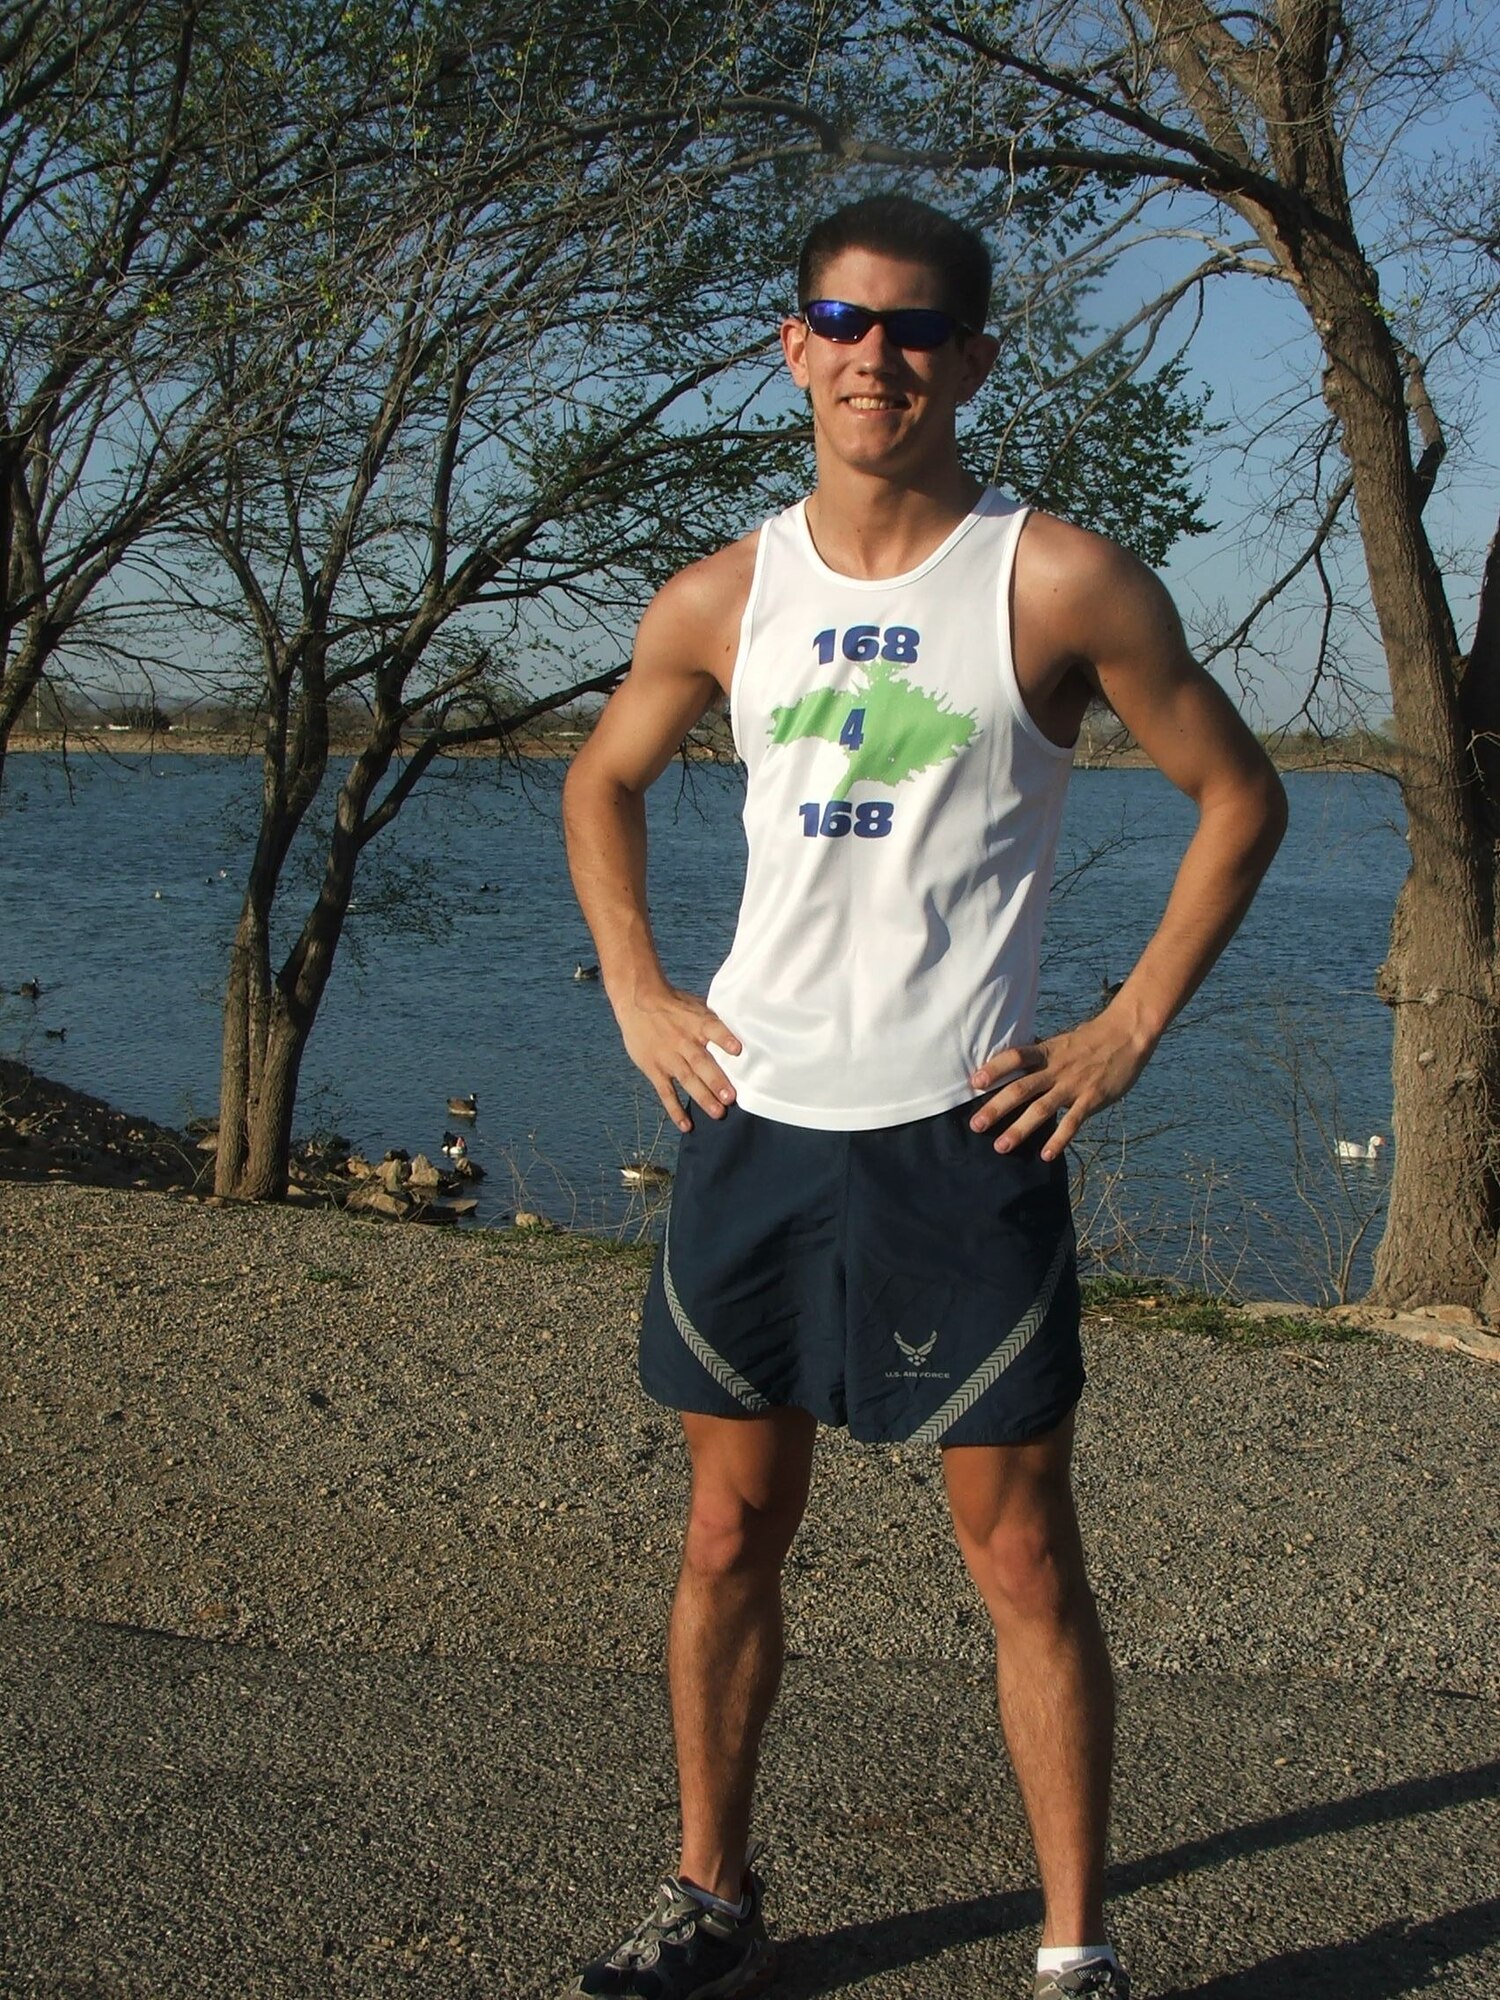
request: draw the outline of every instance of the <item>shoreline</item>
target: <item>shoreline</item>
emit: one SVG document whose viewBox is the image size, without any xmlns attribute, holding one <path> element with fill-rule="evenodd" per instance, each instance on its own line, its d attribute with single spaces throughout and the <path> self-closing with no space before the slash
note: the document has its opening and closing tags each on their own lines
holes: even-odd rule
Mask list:
<svg viewBox="0 0 1500 2000">
<path fill-rule="evenodd" d="M 46 1077 L 25 1063 L 0 1056 L 0 1186 L 28 1184 L 165 1195 L 210 1209 L 237 1209 L 264 1214 L 331 1212 L 399 1234 L 434 1235 L 434 1224 L 459 1222 L 447 1200 L 472 1193 L 459 1176 L 445 1174 L 439 1193 L 405 1190 L 411 1206 L 379 1201 L 383 1167 L 369 1161 L 352 1177 L 340 1149 L 293 1141 L 289 1194 L 279 1203 L 253 1203 L 213 1193 L 213 1142 L 123 1111 L 106 1101 Z M 1327 1308 L 1283 1299 L 1251 1300 L 1187 1290 L 1172 1281 L 1148 1275 L 1084 1277 L 1085 1314 L 1148 1329 L 1170 1327 L 1175 1318 L 1211 1337 L 1273 1344 L 1279 1340 L 1343 1340 L 1377 1334 L 1484 1362 L 1500 1363 L 1500 1334 L 1467 1308 L 1436 1306 L 1401 1312 L 1357 1303 Z M 495 1234 L 509 1241 L 549 1240 L 606 1254 L 642 1245 L 541 1218 L 518 1224 L 507 1210 L 496 1221 L 472 1222 L 451 1232 L 469 1240 Z"/>
<path fill-rule="evenodd" d="M 176 730 L 164 733 L 139 730 L 89 730 L 12 735 L 6 756 L 63 755 L 70 757 L 159 756 L 213 756 L 249 762 L 261 755 L 258 739 L 232 732 Z M 503 761 L 508 758 L 569 760 L 583 741 L 581 732 L 575 740 L 541 734 L 520 736 L 501 745 L 492 743 L 453 747 L 441 754 L 448 761 Z M 732 762 L 732 758 L 712 744 L 689 744 L 685 754 L 693 761 Z M 355 758 L 364 746 L 362 742 L 330 743 L 330 759 Z M 396 751 L 393 761 L 400 762 L 412 752 Z"/>
<path fill-rule="evenodd" d="M 235 732 L 175 730 L 166 733 L 111 729 L 13 734 L 7 749 L 7 756 L 64 755 L 72 757 L 151 756 L 211 756 L 249 761 L 260 756 L 258 740 Z M 510 757 L 569 761 L 585 739 L 586 732 L 526 735 L 502 746 L 493 744 L 456 747 L 442 754 L 449 761 L 501 761 Z M 1327 756 L 1290 753 L 1265 744 L 1278 773 L 1316 772 L 1337 775 L 1363 773 L 1394 778 L 1399 775 L 1394 758 L 1385 766 L 1332 749 Z M 1143 751 L 1133 748 L 1090 750 L 1074 757 L 1074 772 L 1109 770 L 1151 771 L 1156 768 Z M 683 752 L 692 762 L 739 763 L 731 749 L 715 744 L 689 743 Z M 362 743 L 331 744 L 330 758 L 352 758 L 360 753 Z M 394 761 L 404 761 L 399 750 Z"/>
<path fill-rule="evenodd" d="M 202 1197 L 212 1192 L 213 1160 L 191 1135 L 119 1109 L 107 1101 L 48 1078 L 23 1061 L 0 1056 L 0 1187 L 8 1183 L 68 1182 L 97 1188 L 133 1189 Z"/>
<path fill-rule="evenodd" d="M 185 1132 L 121 1111 L 107 1101 L 44 1076 L 25 1062 L 0 1056 L 0 1188 L 9 1182 L 155 1192 L 213 1208 L 258 1205 L 214 1193 L 216 1142 L 212 1126 L 199 1121 Z M 363 1161 L 342 1142 L 327 1143 L 306 1139 L 292 1142 L 289 1191 L 281 1203 L 259 1206 L 372 1213 L 393 1221 L 453 1226 L 472 1212 L 475 1177 L 461 1163 L 451 1170 L 415 1155 L 387 1155 L 386 1163 Z M 390 1161 L 403 1161 L 386 1178 Z M 425 1178 L 410 1178 L 425 1165 Z"/>
</svg>

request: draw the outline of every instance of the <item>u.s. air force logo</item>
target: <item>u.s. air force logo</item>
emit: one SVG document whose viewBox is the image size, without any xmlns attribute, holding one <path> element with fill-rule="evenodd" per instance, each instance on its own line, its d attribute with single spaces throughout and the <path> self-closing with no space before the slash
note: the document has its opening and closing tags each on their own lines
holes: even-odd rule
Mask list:
<svg viewBox="0 0 1500 2000">
<path fill-rule="evenodd" d="M 923 1378 L 935 1380 L 949 1379 L 946 1371 L 928 1370 L 926 1365 L 939 1337 L 935 1329 L 926 1341 L 920 1344 L 909 1343 L 899 1332 L 893 1331 L 893 1340 L 908 1364 L 905 1368 L 887 1371 L 887 1379 L 914 1379 Z"/>
</svg>

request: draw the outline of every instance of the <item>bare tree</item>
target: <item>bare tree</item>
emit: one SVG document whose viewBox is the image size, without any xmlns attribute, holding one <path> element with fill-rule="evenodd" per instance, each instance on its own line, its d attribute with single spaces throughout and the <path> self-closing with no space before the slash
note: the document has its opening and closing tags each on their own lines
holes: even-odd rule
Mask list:
<svg viewBox="0 0 1500 2000">
<path fill-rule="evenodd" d="M 227 975 L 216 1186 L 222 1192 L 264 1199 L 284 1192 L 300 1061 L 334 962 L 361 858 L 438 759 L 507 742 L 541 713 L 611 686 L 621 671 L 633 606 L 654 580 L 727 532 L 752 484 L 773 482 L 794 431 L 755 406 L 773 316 L 763 297 L 782 246 L 766 238 L 748 204 L 721 199 L 722 161 L 685 162 L 691 131 L 667 89 L 719 51 L 691 38 L 695 10 L 678 16 L 676 48 L 626 8 L 565 26 L 530 7 L 491 14 L 471 40 L 396 40 L 393 66 L 444 79 L 437 106 L 413 97 L 404 149 L 342 171 L 301 230 L 281 228 L 262 239 L 253 268 L 222 267 L 222 294 L 198 364 L 223 397 L 223 446 L 193 480 L 197 562 L 181 538 L 156 554 L 166 591 L 229 636 L 229 653 L 259 683 L 265 772 L 259 829 Z M 272 922 L 297 893 L 287 859 L 315 807 L 328 819 L 319 887 L 283 960 L 272 963 Z M 363 714 L 362 740 L 348 768 L 330 771 L 330 706 Z"/>
<path fill-rule="evenodd" d="M 1500 1314 L 1500 1043 L 1495 1012 L 1500 960 L 1495 857 L 1500 828 L 1500 542 L 1489 553 L 1470 647 L 1461 647 L 1442 567 L 1424 520 L 1448 443 L 1430 377 L 1460 346 L 1491 353 L 1498 276 L 1494 155 L 1401 175 L 1401 136 L 1494 64 L 1476 11 L 1467 48 L 1444 40 L 1444 10 L 1425 4 L 1385 7 L 1328 0 L 1275 0 L 1260 12 L 1214 8 L 1204 0 L 1121 0 L 1118 6 L 1056 8 L 1031 0 L 1005 10 L 919 2 L 887 18 L 927 74 L 940 74 L 945 55 L 967 79 L 983 137 L 953 145 L 895 144 L 875 120 L 824 132 L 843 156 L 956 172 L 991 169 L 1018 191 L 1044 177 L 1095 191 L 1099 263 L 1142 226 L 1149 204 L 1171 203 L 1160 232 L 1200 245 L 1201 259 L 1136 322 L 1153 338 L 1176 303 L 1207 283 L 1248 273 L 1287 288 L 1321 348 L 1324 424 L 1297 456 L 1315 501 L 1309 543 L 1256 609 L 1272 604 L 1296 575 L 1313 576 L 1326 603 L 1316 673 L 1330 672 L 1340 607 L 1326 558 L 1329 536 L 1352 501 L 1375 620 L 1388 669 L 1412 859 L 1377 988 L 1393 1012 L 1396 1153 L 1388 1223 L 1376 1262 L 1374 1297 L 1394 1306 L 1447 1300 Z M 1409 243 L 1420 221 L 1445 274 L 1416 305 L 1382 299 L 1382 260 L 1400 270 L 1393 196 L 1405 192 Z"/>
<path fill-rule="evenodd" d="M 182 328 L 222 291 L 217 267 L 249 257 L 259 236 L 280 217 L 303 219 L 329 184 L 348 138 L 367 152 L 382 141 L 381 121 L 413 97 L 413 80 L 392 77 L 373 49 L 338 41 L 327 12 L 293 0 L 227 7 L 148 0 L 88 0 L 66 8 L 46 0 L 0 3 L 0 702 L 0 780 L 11 730 L 64 649 L 77 661 L 102 623 L 107 587 L 142 539 L 171 521 L 195 469 L 223 434 L 214 382 L 183 367 Z"/>
<path fill-rule="evenodd" d="M 263 730 L 263 807 L 226 985 L 218 1187 L 257 1198 L 283 1191 L 300 1061 L 334 962 L 360 859 L 439 757 L 509 742 L 533 718 L 616 679 L 636 613 L 654 583 L 773 504 L 800 453 L 800 415 L 762 396 L 805 208 L 852 185 L 830 135 L 874 101 L 897 136 L 966 129 L 968 86 L 885 76 L 884 53 L 858 0 L 735 0 L 721 8 L 543 1 L 315 9 L 298 0 L 167 6 L 163 0 L 90 0 L 73 12 L 0 4 L 0 770 L 13 723 L 57 662 L 116 643 L 140 680 L 139 624 L 167 610 L 209 632 L 235 695 L 251 685 Z M 1083 385 L 1058 429 L 995 414 L 1031 487 L 1110 486 L 1097 423 L 1100 378 L 1053 329 L 1050 352 Z M 1157 484 L 1112 496 L 1122 531 L 1160 537 L 1195 524 L 1172 449 Z M 317 896 L 297 915 L 286 863 L 320 818 L 327 820 Z M 1164 377 L 1137 412 L 1181 440 L 1193 414 Z M 364 718 L 349 769 L 330 773 L 330 717 Z M 1071 191 L 1042 174 L 1018 196 L 1039 217 L 1061 215 Z M 272 927 L 290 920 L 296 941 L 274 965 Z"/>
<path fill-rule="evenodd" d="M 541 713 L 614 684 L 639 609 L 653 585 L 775 504 L 806 456 L 801 414 L 763 394 L 777 363 L 774 336 L 825 139 L 805 132 L 810 80 L 838 45 L 841 86 L 860 98 L 859 8 L 746 4 L 740 11 L 490 8 L 477 31 L 397 38 L 387 62 L 416 85 L 399 144 L 341 170 L 299 227 L 263 231 L 252 263 L 220 262 L 220 294 L 196 363 L 223 401 L 223 442 L 193 480 L 195 560 L 182 538 L 156 553 L 165 594 L 227 638 L 226 655 L 254 678 L 265 722 L 260 826 L 229 967 L 225 1006 L 217 1188 L 260 1200 L 284 1192 L 300 1062 L 335 960 L 361 860 L 439 759 L 508 741 Z M 1166 379 L 1145 392 L 1137 429 L 1159 431 L 1158 476 L 1120 504 L 1122 526 L 1157 539 L 1197 525 L 1180 453 L 1196 412 Z M 1079 395 L 1074 430 L 1016 435 L 1034 482 L 1076 487 L 1103 457 Z M 325 819 L 318 893 L 298 915 L 287 864 L 300 830 Z M 364 713 L 363 739 L 346 771 L 330 768 L 330 706 Z M 290 921 L 295 942 L 277 964 L 271 936 Z M 1076 326 L 1054 342 L 1059 356 L 1076 355 Z"/>
</svg>

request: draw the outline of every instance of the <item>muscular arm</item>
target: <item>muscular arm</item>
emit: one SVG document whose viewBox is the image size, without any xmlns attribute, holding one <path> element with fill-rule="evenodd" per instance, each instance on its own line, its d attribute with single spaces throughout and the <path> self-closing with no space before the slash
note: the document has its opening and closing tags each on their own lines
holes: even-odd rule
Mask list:
<svg viewBox="0 0 1500 2000">
<path fill-rule="evenodd" d="M 673 1086 L 674 1078 L 694 1102 L 715 1117 L 733 1100 L 733 1088 L 711 1053 L 709 1043 L 736 1054 L 741 1044 L 702 1000 L 672 987 L 662 967 L 651 930 L 647 900 L 645 795 L 695 724 L 728 685 L 754 545 L 737 544 L 674 578 L 654 599 L 639 628 L 631 669 L 573 763 L 564 790 L 564 825 L 573 884 L 598 950 L 602 975 L 630 1058 L 650 1080 L 670 1119 L 682 1131 L 690 1126 Z"/>
<path fill-rule="evenodd" d="M 1172 602 L 1156 577 L 1114 544 L 1041 518 L 1025 578 L 1017 582 L 1017 646 L 1032 649 L 1033 675 L 1045 681 L 1049 661 L 1078 676 L 1104 697 L 1160 770 L 1197 805 L 1198 825 L 1179 866 L 1164 914 L 1133 970 L 1100 1016 L 1038 1045 L 1000 1052 L 974 1074 L 976 1090 L 1004 1084 L 974 1117 L 976 1131 L 1018 1112 L 995 1146 L 1003 1152 L 1058 1119 L 1043 1156 L 1056 1158 L 1090 1113 L 1119 1098 L 1136 1081 L 1166 1028 L 1198 987 L 1241 922 L 1286 827 L 1285 793 L 1267 757 L 1220 688 L 1191 658 Z"/>
</svg>

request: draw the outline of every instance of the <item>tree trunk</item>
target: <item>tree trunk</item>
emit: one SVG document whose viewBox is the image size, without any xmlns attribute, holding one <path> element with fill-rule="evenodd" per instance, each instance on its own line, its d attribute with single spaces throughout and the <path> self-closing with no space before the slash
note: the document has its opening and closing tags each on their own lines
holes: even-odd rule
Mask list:
<svg viewBox="0 0 1500 2000">
<path fill-rule="evenodd" d="M 293 1120 L 302 1058 L 331 973 L 353 889 L 370 800 L 388 768 L 399 733 L 399 712 L 383 716 L 374 738 L 357 759 L 340 789 L 322 885 L 293 948 L 273 982 L 270 963 L 270 915 L 279 874 L 301 813 L 288 813 L 278 775 L 268 774 L 259 846 L 232 951 L 224 1011 L 219 1132 L 215 1185 L 217 1194 L 258 1201 L 281 1200 L 287 1191 Z"/>
<path fill-rule="evenodd" d="M 1424 495 L 1412 459 L 1399 355 L 1376 302 L 1374 274 L 1357 254 L 1306 244 L 1300 271 L 1329 362 L 1325 386 L 1351 466 L 1372 595 L 1389 669 L 1412 863 L 1396 909 L 1378 990 L 1393 1011 L 1394 1152 L 1389 1216 L 1376 1261 L 1372 1298 L 1395 1308 L 1443 1302 L 1484 1309 L 1491 1302 L 1500 1204 L 1492 1145 L 1500 1094 L 1500 1038 L 1496 1032 L 1494 855 L 1486 829 L 1492 816 L 1461 705 L 1457 643 L 1440 576 L 1421 520 Z"/>
<path fill-rule="evenodd" d="M 255 1136 L 260 1125 L 275 1006 L 270 970 L 268 914 L 253 888 L 244 905 L 232 947 L 224 1008 L 218 1144 L 214 1190 L 221 1195 L 266 1200 L 284 1192 L 285 1182 L 267 1192 L 250 1188 L 251 1161 L 259 1154 L 263 1176 L 264 1147 L 256 1148 Z"/>
<path fill-rule="evenodd" d="M 12 732 L 43 677 L 48 654 L 29 636 L 9 659 L 0 659 L 0 787 L 3 787 L 5 764 Z"/>
<path fill-rule="evenodd" d="M 27 451 L 10 441 L 0 457 L 6 488 L 0 508 L 0 541 L 4 550 L 4 569 L 0 573 L 8 598 L 3 615 L 3 639 L 0 643 L 0 783 L 11 734 L 39 682 L 61 633 L 44 615 L 45 571 L 27 473 Z M 19 619 L 13 608 L 21 603 L 30 606 Z M 18 629 L 23 636 L 15 643 Z"/>
<path fill-rule="evenodd" d="M 260 1201 L 281 1200 L 287 1192 L 292 1129 L 301 1063 L 311 1025 L 297 1029 L 277 995 L 271 1007 L 271 1029 L 261 1054 L 258 1092 L 253 1116 L 248 1125 L 248 1154 L 236 1192 L 244 1199 Z"/>
<path fill-rule="evenodd" d="M 353 877 L 338 909 L 321 896 L 280 976 L 273 981 L 269 964 L 269 925 L 248 896 L 233 945 L 224 1012 L 219 1127 L 215 1188 L 217 1194 L 257 1201 L 281 1200 L 287 1192 L 292 1131 L 301 1063 L 331 967 Z"/>
<path fill-rule="evenodd" d="M 1389 952 L 1377 985 L 1393 1012 L 1394 1154 L 1388 1221 L 1376 1258 L 1372 1300 L 1398 1309 L 1444 1302 L 1465 1305 L 1495 1317 L 1496 1179 L 1492 1154 L 1496 1107 L 1500 1102 L 1494 1009 L 1486 994 L 1491 972 L 1426 856 L 1417 850 L 1433 845 L 1431 834 L 1413 840 L 1413 866 L 1396 904 Z"/>
<path fill-rule="evenodd" d="M 215 1193 L 253 1201 L 280 1200 L 287 1191 L 292 1129 L 301 1064 L 314 1016 L 269 979 L 269 965 L 257 946 L 255 917 L 247 910 L 234 943 L 224 1014 L 219 1127 Z"/>
</svg>

